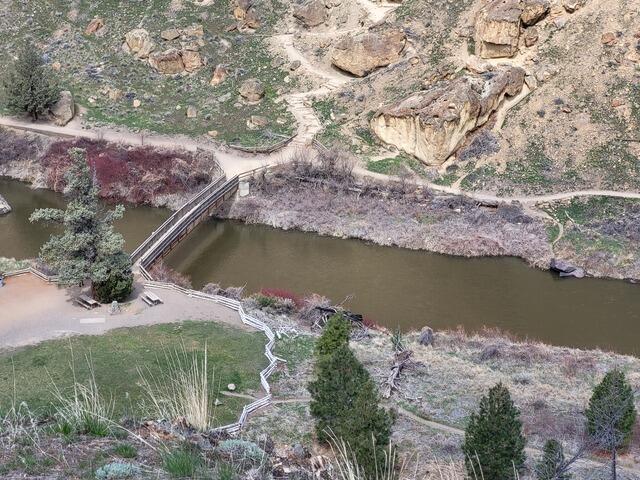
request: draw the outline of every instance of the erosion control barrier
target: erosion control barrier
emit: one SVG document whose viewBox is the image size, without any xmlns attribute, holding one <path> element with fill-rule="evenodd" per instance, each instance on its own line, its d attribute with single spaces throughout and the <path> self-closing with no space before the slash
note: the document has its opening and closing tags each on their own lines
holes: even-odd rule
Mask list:
<svg viewBox="0 0 640 480">
<path fill-rule="evenodd" d="M 259 399 L 247 405 L 245 405 L 237 421 L 228 425 L 216 428 L 215 430 L 234 434 L 240 431 L 246 422 L 249 415 L 253 412 L 270 404 L 272 400 L 271 388 L 268 379 L 277 367 L 277 363 L 280 359 L 273 354 L 272 349 L 275 343 L 275 335 L 268 325 L 245 312 L 241 302 L 236 300 L 216 295 L 211 295 L 201 292 L 181 287 L 174 284 L 151 281 L 147 281 L 144 285 L 148 288 L 152 288 L 172 290 L 176 291 L 191 297 L 209 301 L 219 304 L 238 312 L 242 322 L 264 333 L 268 340 L 265 346 L 264 353 L 269 362 L 268 366 L 260 372 L 260 381 L 266 395 Z"/>
</svg>

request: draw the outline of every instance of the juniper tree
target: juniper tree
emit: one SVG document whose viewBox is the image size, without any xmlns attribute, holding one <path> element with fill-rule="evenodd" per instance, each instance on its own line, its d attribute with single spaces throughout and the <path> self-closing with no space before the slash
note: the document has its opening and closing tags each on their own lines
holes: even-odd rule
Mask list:
<svg viewBox="0 0 640 480">
<path fill-rule="evenodd" d="M 61 234 L 51 236 L 41 249 L 40 256 L 57 271 L 60 283 L 64 285 L 81 285 L 86 281 L 91 282 L 92 291 L 101 302 L 122 301 L 131 293 L 132 283 L 131 263 L 129 257 L 123 252 L 124 238 L 113 229 L 113 222 L 123 216 L 124 207 L 119 205 L 110 211 L 103 211 L 98 200 L 98 191 L 86 161 L 86 152 L 80 149 L 70 149 L 69 154 L 73 163 L 65 175 L 66 185 L 64 193 L 68 200 L 66 209 L 38 209 L 30 217 L 31 222 L 42 221 L 60 225 L 64 228 Z"/>
<path fill-rule="evenodd" d="M 318 440 L 324 443 L 329 442 L 332 437 L 342 440 L 348 444 L 358 463 L 368 475 L 373 477 L 383 461 L 386 447 L 388 447 L 393 419 L 389 412 L 380 407 L 377 388 L 372 378 L 350 349 L 348 343 L 349 322 L 340 316 L 335 316 L 330 319 L 316 347 L 316 377 L 308 386 L 312 399 L 310 407 L 311 414 L 315 419 L 315 428 Z"/>
<path fill-rule="evenodd" d="M 13 113 L 17 114 L 26 113 L 36 120 L 53 106 L 59 98 L 59 92 L 56 82 L 53 78 L 51 71 L 44 62 L 42 56 L 34 45 L 30 42 L 26 42 L 19 51 L 19 55 L 4 82 L 4 91 L 6 99 L 6 107 Z"/>
<path fill-rule="evenodd" d="M 537 478 L 539 480 L 568 480 L 572 477 L 568 471 L 568 466 L 565 457 L 563 448 L 561 443 L 554 439 L 550 439 L 544 445 L 542 458 L 540 460 L 535 469 Z"/>
<path fill-rule="evenodd" d="M 523 468 L 525 457 L 524 448 L 525 444 L 519 410 L 515 406 L 507 388 L 500 383 L 489 390 L 489 394 L 481 398 L 478 411 L 472 414 L 466 429 L 463 450 L 467 471 L 471 478 L 482 478 L 486 480 L 503 480 L 514 479 L 517 472 Z"/>
<path fill-rule="evenodd" d="M 627 382 L 624 373 L 616 369 L 606 374 L 600 384 L 596 386 L 585 414 L 587 421 L 587 431 L 595 445 L 611 454 L 611 479 L 615 480 L 617 476 L 617 451 L 621 448 L 626 447 L 630 441 L 637 414 L 634 402 L 634 395 L 630 386 Z"/>
</svg>

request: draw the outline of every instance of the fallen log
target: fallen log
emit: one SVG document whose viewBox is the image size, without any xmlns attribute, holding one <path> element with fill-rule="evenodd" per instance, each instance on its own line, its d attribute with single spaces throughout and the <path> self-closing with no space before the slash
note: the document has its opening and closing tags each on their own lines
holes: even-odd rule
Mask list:
<svg viewBox="0 0 640 480">
<path fill-rule="evenodd" d="M 382 385 L 382 394 L 383 398 L 389 398 L 394 390 L 398 390 L 398 378 L 401 372 L 410 362 L 410 358 L 413 354 L 413 350 L 403 350 L 395 354 L 395 360 L 388 377 Z"/>
</svg>

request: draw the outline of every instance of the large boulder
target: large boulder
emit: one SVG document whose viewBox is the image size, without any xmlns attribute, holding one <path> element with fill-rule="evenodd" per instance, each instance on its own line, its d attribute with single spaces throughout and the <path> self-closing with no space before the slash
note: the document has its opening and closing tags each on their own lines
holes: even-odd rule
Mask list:
<svg viewBox="0 0 640 480">
<path fill-rule="evenodd" d="M 50 110 L 51 116 L 55 124 L 59 126 L 63 126 L 69 123 L 73 118 L 75 114 L 75 106 L 74 99 L 70 91 L 62 91 L 58 100 L 54 106 Z"/>
<path fill-rule="evenodd" d="M 482 58 L 490 58 L 513 57 L 517 52 L 520 33 L 520 21 L 523 10 L 522 2 L 518 0 L 492 0 L 481 10 L 476 21 L 475 34 L 476 55 Z"/>
<path fill-rule="evenodd" d="M 377 112 L 371 120 L 371 128 L 382 141 L 415 156 L 427 165 L 440 165 L 446 161 L 464 141 L 467 133 L 486 123 L 492 113 L 500 107 L 506 97 L 511 97 L 519 94 L 523 88 L 525 73 L 523 69 L 516 67 L 500 66 L 494 71 L 478 75 L 468 75 L 439 83 L 426 90 L 414 94 Z"/>
<path fill-rule="evenodd" d="M 523 25 L 528 26 L 534 25 L 544 18 L 550 10 L 550 5 L 549 0 L 524 0 L 521 18 Z"/>
<path fill-rule="evenodd" d="M 200 54 L 198 51 L 190 50 L 182 50 L 180 54 L 182 61 L 184 65 L 184 69 L 188 72 L 193 72 L 197 70 L 202 67 L 204 63 Z"/>
<path fill-rule="evenodd" d="M 176 49 L 170 49 L 163 52 L 152 53 L 149 57 L 149 64 L 160 73 L 165 74 L 177 74 L 182 73 L 185 69 L 185 65 L 182 58 L 181 52 Z"/>
<path fill-rule="evenodd" d="M 87 35 L 96 34 L 104 28 L 105 24 L 103 19 L 98 17 L 92 19 L 87 26 L 84 33 Z"/>
<path fill-rule="evenodd" d="M 358 38 L 349 36 L 341 40 L 334 48 L 331 59 L 334 66 L 359 77 L 364 77 L 377 68 L 386 66 L 398 60 L 405 46 L 406 38 L 402 31 L 390 31 L 381 33 L 370 33 Z"/>
<path fill-rule="evenodd" d="M 265 93 L 264 87 L 260 81 L 256 79 L 252 78 L 244 81 L 241 85 L 239 89 L 239 94 L 245 99 L 250 102 L 257 102 L 261 100 Z"/>
<path fill-rule="evenodd" d="M 300 21 L 305 27 L 310 28 L 317 26 L 323 23 L 327 20 L 327 8 L 324 0 L 307 0 L 306 2 L 294 9 L 294 17 Z"/>
<path fill-rule="evenodd" d="M 155 47 L 154 43 L 151 39 L 150 35 L 148 31 L 140 28 L 132 30 L 125 35 L 125 40 L 124 49 L 137 57 L 141 59 L 148 58 Z"/>
</svg>

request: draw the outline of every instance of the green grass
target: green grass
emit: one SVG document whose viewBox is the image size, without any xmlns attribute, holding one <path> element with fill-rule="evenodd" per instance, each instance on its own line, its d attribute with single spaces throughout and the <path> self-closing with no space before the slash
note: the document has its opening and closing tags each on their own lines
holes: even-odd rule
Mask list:
<svg viewBox="0 0 640 480">
<path fill-rule="evenodd" d="M 129 459 L 135 458 L 137 455 L 137 451 L 136 447 L 128 443 L 122 443 L 115 446 L 113 450 L 114 454 L 122 458 Z"/>
<path fill-rule="evenodd" d="M 278 89 L 286 90 L 290 84 L 283 83 L 288 71 L 272 65 L 273 61 L 264 36 L 225 31 L 233 19 L 229 3 L 219 2 L 201 8 L 189 2 L 182 10 L 170 13 L 171 0 L 130 1 L 104 0 L 100 2 L 81 0 L 76 7 L 78 16 L 69 18 L 73 4 L 59 0 L 47 1 L 28 0 L 24 2 L 12 1 L 5 17 L 0 18 L 0 29 L 7 33 L 8 40 L 0 50 L 0 62 L 8 64 L 19 40 L 32 36 L 39 42 L 50 44 L 45 53 L 49 61 L 63 63 L 59 74 L 61 85 L 72 91 L 78 103 L 88 109 L 87 118 L 96 125 L 111 124 L 122 125 L 134 130 L 148 130 L 166 134 L 179 133 L 196 136 L 216 129 L 219 133 L 218 139 L 224 142 L 249 146 L 270 145 L 293 133 L 295 123 L 284 102 L 276 102 Z M 121 50 L 124 34 L 140 25 L 149 31 L 159 51 L 180 46 L 179 41 L 163 42 L 160 38 L 160 31 L 173 27 L 181 28 L 202 23 L 205 33 L 199 53 L 208 60 L 208 64 L 192 75 L 167 76 L 156 73 L 146 62 L 139 60 Z M 257 77 L 265 84 L 266 96 L 259 105 L 238 105 L 238 86 L 244 79 Z M 259 0 L 253 4 L 262 18 L 261 34 L 268 34 L 287 6 L 279 0 Z M 232 73 L 221 85 L 214 87 L 209 85 L 213 67 L 219 63 L 227 64 Z M 96 16 L 102 17 L 107 25 L 104 36 L 87 36 L 82 33 L 89 21 Z M 263 115 L 270 119 L 269 125 L 260 130 L 248 130 L 247 121 L 251 115 Z M 101 93 L 107 87 L 119 88 L 126 96 L 114 102 Z M 195 105 L 198 111 L 198 118 L 188 119 L 185 114 L 187 105 Z M 65 25 L 70 29 L 56 41 L 52 41 L 55 32 Z M 135 110 L 132 106 L 133 97 L 141 100 L 142 105 Z M 226 50 L 221 47 L 221 39 L 232 46 Z"/>
<path fill-rule="evenodd" d="M 164 351 L 180 348 L 183 343 L 188 352 L 202 352 L 206 342 L 209 366 L 213 366 L 215 376 L 213 388 L 224 390 L 228 383 L 235 383 L 239 392 L 251 389 L 258 389 L 260 385 L 258 373 L 267 363 L 263 354 L 265 339 L 261 333 L 245 331 L 209 322 L 186 322 L 182 324 L 173 324 L 117 329 L 100 336 L 81 336 L 68 339 L 49 341 L 11 353 L 0 356 L 0 411 L 6 410 L 12 402 L 15 368 L 16 398 L 18 402 L 25 401 L 33 410 L 43 413 L 51 411 L 52 396 L 51 391 L 52 380 L 64 392 L 68 392 L 73 384 L 70 365 L 72 348 L 75 361 L 75 370 L 78 381 L 82 383 L 87 379 L 89 372 L 85 358 L 90 356 L 100 394 L 114 399 L 116 416 L 142 416 L 146 410 L 140 406 L 144 396 L 139 384 L 138 367 L 149 368 L 152 373 L 159 374 L 166 370 Z M 246 400 L 229 397 L 223 397 L 223 405 L 216 409 L 217 421 L 222 424 L 234 421 Z"/>
<path fill-rule="evenodd" d="M 296 370 L 300 364 L 311 359 L 313 357 L 316 338 L 309 335 L 300 335 L 293 338 L 285 337 L 276 343 L 275 352 L 277 356 L 286 360 L 288 369 L 291 373 Z"/>
<path fill-rule="evenodd" d="M 203 466 L 203 459 L 199 453 L 192 447 L 186 445 L 181 448 L 174 450 L 170 450 L 162 455 L 163 468 L 174 478 L 193 478 L 198 470 Z"/>
</svg>

